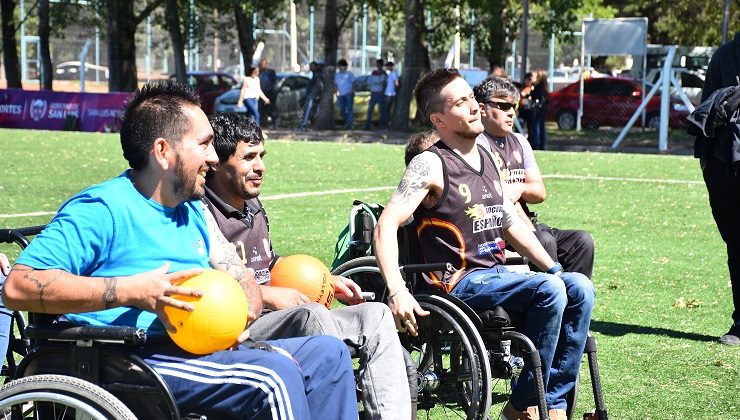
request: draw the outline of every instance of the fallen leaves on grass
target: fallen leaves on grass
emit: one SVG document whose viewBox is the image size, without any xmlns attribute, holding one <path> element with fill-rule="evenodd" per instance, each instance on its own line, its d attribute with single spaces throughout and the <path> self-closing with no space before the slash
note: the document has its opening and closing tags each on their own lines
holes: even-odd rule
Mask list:
<svg viewBox="0 0 740 420">
<path fill-rule="evenodd" d="M 685 308 L 690 309 L 699 307 L 702 303 L 697 299 L 686 299 L 686 298 L 682 296 L 677 299 L 673 306 L 675 308 Z"/>
</svg>

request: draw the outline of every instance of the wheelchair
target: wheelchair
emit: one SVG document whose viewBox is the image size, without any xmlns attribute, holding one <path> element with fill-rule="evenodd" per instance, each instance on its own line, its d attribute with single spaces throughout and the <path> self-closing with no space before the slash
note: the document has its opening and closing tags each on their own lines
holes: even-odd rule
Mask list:
<svg viewBox="0 0 740 420">
<path fill-rule="evenodd" d="M 141 419 L 204 419 L 209 413 L 189 413 L 181 416 L 172 394 L 162 377 L 141 358 L 134 354 L 133 350 L 153 341 L 143 330 L 132 327 L 108 327 L 74 326 L 62 323 L 52 323 L 52 315 L 29 313 L 28 323 L 21 312 L 14 312 L 6 361 L 1 374 L 6 377 L 6 383 L 0 390 L 0 419 L 114 419 L 118 420 Z M 44 226 L 0 230 L 0 243 L 15 243 L 24 249 L 29 243 L 28 237 L 40 233 Z"/>
<path fill-rule="evenodd" d="M 529 338 L 516 330 L 516 325 L 522 321 L 511 316 L 500 306 L 478 314 L 464 302 L 433 287 L 420 278 L 420 273 L 435 271 L 455 271 L 451 264 L 406 264 L 418 260 L 413 229 L 408 225 L 400 229 L 398 234 L 401 272 L 410 290 L 422 308 L 432 314 L 425 317 L 417 317 L 419 335 L 415 337 L 400 333 L 401 341 L 412 357 L 417 368 L 418 382 L 417 410 L 435 418 L 462 418 L 470 420 L 498 419 L 525 365 L 530 365 L 541 419 L 548 419 L 542 368 L 539 352 Z M 377 301 L 386 302 L 387 291 L 375 258 L 372 254 L 372 229 L 357 229 L 357 233 L 350 241 L 350 255 L 355 257 L 333 269 L 332 274 L 351 278 L 365 290 L 374 292 Z M 589 335 L 584 352 L 587 356 L 596 410 L 585 415 L 602 420 L 608 419 L 602 395 L 595 339 Z M 573 419 L 578 393 L 578 382 L 567 396 L 567 417 Z M 518 257 L 516 261 L 506 262 L 526 266 L 527 260 Z"/>
</svg>

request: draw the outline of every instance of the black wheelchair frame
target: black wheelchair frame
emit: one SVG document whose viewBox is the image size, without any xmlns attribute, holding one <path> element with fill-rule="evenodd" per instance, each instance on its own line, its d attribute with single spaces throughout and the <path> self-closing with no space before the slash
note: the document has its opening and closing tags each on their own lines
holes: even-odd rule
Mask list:
<svg viewBox="0 0 740 420">
<path fill-rule="evenodd" d="M 408 287 L 422 308 L 432 313 L 429 317 L 418 317 L 419 337 L 412 337 L 400 333 L 401 341 L 412 356 L 416 355 L 417 372 L 419 377 L 418 410 L 429 410 L 439 405 L 446 411 L 454 399 L 462 413 L 455 413 L 452 417 L 472 420 L 488 418 L 492 404 L 497 408 L 492 414 L 498 417 L 524 364 L 531 366 L 540 419 L 548 419 L 548 414 L 540 355 L 531 340 L 515 329 L 518 322 L 500 307 L 478 313 L 460 300 L 429 285 L 420 277 L 420 273 L 435 271 L 455 271 L 451 264 L 403 264 L 409 261 L 418 261 L 417 249 L 414 245 L 413 235 L 408 226 L 400 228 L 398 234 L 401 269 Z M 385 302 L 387 291 L 375 258 L 372 254 L 372 239 L 366 232 L 372 229 L 359 229 L 357 237 L 352 238 L 350 249 L 354 258 L 337 267 L 332 274 L 350 277 L 364 289 L 374 292 L 378 301 Z M 602 394 L 595 339 L 589 334 L 584 352 L 587 356 L 595 407 L 592 417 L 604 420 L 608 418 Z M 567 419 L 573 418 L 578 392 L 578 383 L 568 397 Z M 526 258 L 511 262 L 518 265 L 527 263 Z M 494 394 L 499 393 L 497 401 L 493 402 Z"/>
<path fill-rule="evenodd" d="M 0 389 L 0 413 L 9 413 L 11 418 L 54 418 L 161 419 L 202 418 L 201 414 L 189 414 L 182 417 L 171 392 L 160 375 L 131 350 L 152 341 L 143 330 L 131 327 L 109 327 L 73 326 L 63 323 L 53 323 L 53 315 L 30 313 L 28 323 L 21 312 L 15 311 L 11 325 L 10 340 L 2 375 L 6 377 L 5 385 Z M 45 226 L 35 226 L 30 228 L 0 229 L 0 243 L 15 243 L 24 249 L 29 243 L 29 237 L 40 233 Z M 16 357 L 23 358 L 16 364 Z"/>
</svg>

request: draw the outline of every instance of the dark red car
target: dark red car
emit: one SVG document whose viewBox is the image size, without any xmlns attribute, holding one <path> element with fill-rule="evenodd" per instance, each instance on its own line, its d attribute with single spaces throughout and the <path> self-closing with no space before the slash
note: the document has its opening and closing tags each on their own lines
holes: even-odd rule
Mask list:
<svg viewBox="0 0 740 420">
<path fill-rule="evenodd" d="M 199 71 L 187 72 L 188 82 L 192 88 L 197 91 L 201 99 L 201 107 L 208 116 L 214 112 L 214 100 L 223 93 L 231 89 L 238 82 L 233 76 L 227 73 L 219 72 Z M 175 75 L 171 75 L 169 79 L 175 79 Z"/>
<path fill-rule="evenodd" d="M 609 126 L 620 127 L 625 126 L 642 102 L 642 86 L 631 79 L 612 77 L 586 78 L 584 84 L 582 128 L 597 128 L 601 126 Z M 547 115 L 547 120 L 557 122 L 560 129 L 571 130 L 576 128 L 576 121 L 579 104 L 579 82 L 575 82 L 558 91 L 550 93 Z M 679 100 L 671 97 L 669 111 L 669 127 L 676 128 L 685 126 L 685 120 L 689 113 L 685 105 Z M 660 123 L 660 94 L 656 93 L 646 106 L 646 126 L 652 128 L 658 128 Z M 642 121 L 640 117 L 635 124 L 640 125 Z"/>
</svg>

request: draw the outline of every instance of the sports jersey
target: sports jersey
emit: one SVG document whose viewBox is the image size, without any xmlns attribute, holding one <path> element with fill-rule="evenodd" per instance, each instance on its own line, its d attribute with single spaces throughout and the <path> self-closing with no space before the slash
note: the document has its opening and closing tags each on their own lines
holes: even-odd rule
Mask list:
<svg viewBox="0 0 740 420">
<path fill-rule="evenodd" d="M 201 201 L 187 201 L 171 209 L 142 195 L 135 187 L 130 177 L 130 172 L 126 171 L 118 177 L 84 190 L 63 204 L 56 216 L 19 257 L 17 263 L 29 266 L 37 270 L 60 269 L 76 275 L 91 277 L 125 277 L 153 270 L 169 261 L 171 273 L 197 267 L 209 267 L 210 244 Z M 146 329 L 148 334 L 164 333 L 164 328 L 154 313 L 131 307 L 117 307 L 100 311 L 65 315 L 71 322 L 83 325 L 126 325 Z"/>
<path fill-rule="evenodd" d="M 486 133 L 479 135 L 477 142 L 491 154 L 504 182 L 510 183 L 525 182 L 525 171 L 531 168 L 536 168 L 536 163 L 531 146 L 521 134 L 510 132 L 504 138 L 491 136 Z"/>
<path fill-rule="evenodd" d="M 229 241 L 233 244 L 246 267 L 251 268 L 255 271 L 255 278 L 258 284 L 269 284 L 271 262 L 275 256 L 269 236 L 269 222 L 261 202 L 258 198 L 246 200 L 241 210 L 236 209 L 224 201 L 211 190 L 206 187 L 206 201 L 208 208 L 214 216 L 219 229 Z"/>
<path fill-rule="evenodd" d="M 492 160 L 482 148 L 478 147 L 481 164 L 480 172 L 475 170 L 457 154 L 440 141 L 426 150 L 439 156 L 442 162 L 444 178 L 444 188 L 439 202 L 429 210 L 420 205 L 414 214 L 421 255 L 424 263 L 450 262 L 458 270 L 453 273 L 429 273 L 426 279 L 433 285 L 449 292 L 461 278 L 474 269 L 487 268 L 504 262 L 503 218 L 503 197 L 500 178 Z"/>
</svg>

